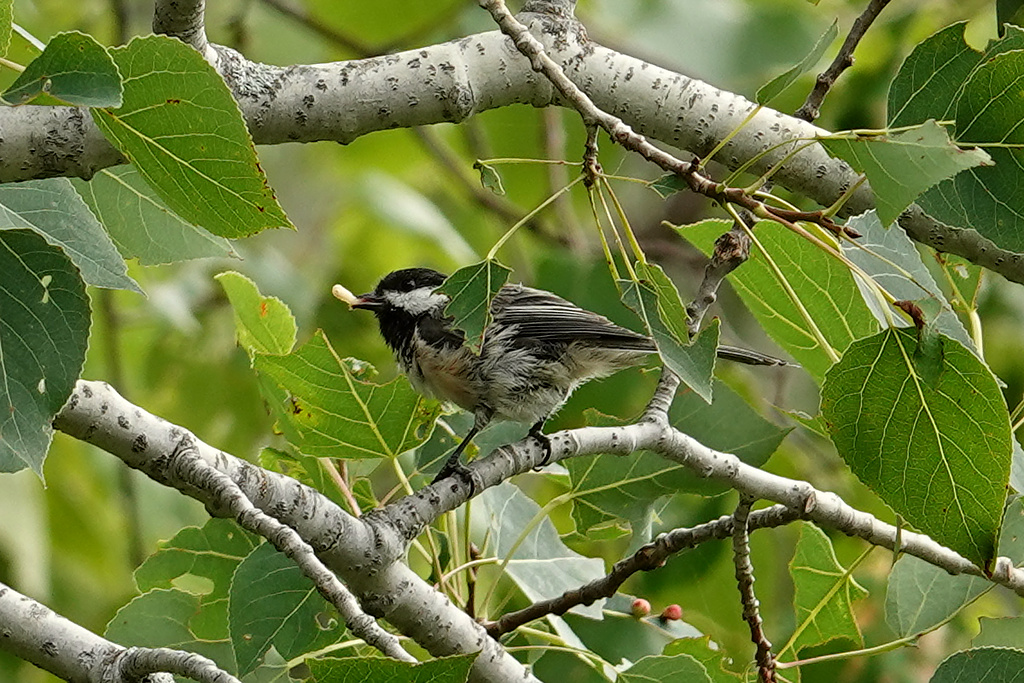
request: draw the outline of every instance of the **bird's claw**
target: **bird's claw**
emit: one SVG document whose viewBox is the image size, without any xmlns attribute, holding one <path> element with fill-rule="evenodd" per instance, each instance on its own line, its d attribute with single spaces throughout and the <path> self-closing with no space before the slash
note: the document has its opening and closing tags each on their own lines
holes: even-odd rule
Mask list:
<svg viewBox="0 0 1024 683">
<path fill-rule="evenodd" d="M 431 482 L 431 484 L 435 484 L 450 477 L 457 477 L 465 482 L 469 487 L 469 497 L 473 497 L 477 489 L 475 478 L 472 470 L 457 459 L 455 461 L 449 460 L 442 468 Z"/>
<path fill-rule="evenodd" d="M 550 438 L 542 433 L 538 430 L 532 430 L 529 435 L 538 441 L 543 454 L 542 461 L 532 468 L 534 472 L 538 472 L 549 464 L 552 456 L 552 447 Z"/>
</svg>

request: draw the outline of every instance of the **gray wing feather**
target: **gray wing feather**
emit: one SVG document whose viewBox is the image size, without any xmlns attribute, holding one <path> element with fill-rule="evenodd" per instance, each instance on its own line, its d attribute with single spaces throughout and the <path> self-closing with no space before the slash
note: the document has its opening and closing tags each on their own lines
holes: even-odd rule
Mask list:
<svg viewBox="0 0 1024 683">
<path fill-rule="evenodd" d="M 581 308 L 552 293 L 519 285 L 506 285 L 499 292 L 492 302 L 491 311 L 495 323 L 518 326 L 518 335 L 525 343 L 536 342 L 558 344 L 569 344 L 575 341 L 584 341 L 610 349 L 648 351 L 654 351 L 654 345 L 648 337 L 617 325 L 604 317 Z"/>
</svg>

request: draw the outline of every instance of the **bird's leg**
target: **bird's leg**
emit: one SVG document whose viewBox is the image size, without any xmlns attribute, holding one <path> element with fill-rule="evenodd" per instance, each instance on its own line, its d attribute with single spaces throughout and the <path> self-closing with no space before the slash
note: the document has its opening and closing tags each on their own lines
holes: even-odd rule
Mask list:
<svg viewBox="0 0 1024 683">
<path fill-rule="evenodd" d="M 539 442 L 543 455 L 541 463 L 534 467 L 534 471 L 538 471 L 542 468 L 549 464 L 552 452 L 550 439 L 541 431 L 547 418 L 543 418 L 533 425 L 528 432 L 528 436 L 532 437 Z"/>
<path fill-rule="evenodd" d="M 482 427 L 478 424 L 473 426 L 459 445 L 452 452 L 441 469 L 432 481 L 432 484 L 436 483 L 453 475 L 458 476 L 468 483 L 470 487 L 472 496 L 475 486 L 469 468 L 462 464 L 460 460 L 462 454 L 470 443 L 473 437 L 479 432 Z"/>
</svg>

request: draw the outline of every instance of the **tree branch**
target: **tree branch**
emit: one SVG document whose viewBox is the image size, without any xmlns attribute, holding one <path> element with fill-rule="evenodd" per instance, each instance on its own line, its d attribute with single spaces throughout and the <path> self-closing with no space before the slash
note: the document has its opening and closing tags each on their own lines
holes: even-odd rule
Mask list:
<svg viewBox="0 0 1024 683">
<path fill-rule="evenodd" d="M 798 118 L 810 122 L 818 117 L 820 108 L 827 94 L 843 71 L 854 64 L 853 53 L 870 26 L 885 7 L 889 4 L 890 0 L 871 0 L 864 11 L 854 22 L 849 33 L 834 60 L 826 70 L 817 76 L 815 85 L 803 104 L 794 115 Z"/>
<path fill-rule="evenodd" d="M 327 64 L 280 67 L 252 63 L 231 49 L 210 44 L 206 52 L 217 51 L 216 66 L 234 93 L 256 144 L 331 140 L 346 143 L 373 131 L 443 122 L 460 122 L 479 112 L 518 103 L 544 107 L 562 103 L 549 81 L 537 74 L 500 32 L 487 32 L 450 42 L 375 58 Z M 794 143 L 828 133 L 799 119 L 764 108 L 743 125 L 756 106 L 744 98 L 588 41 L 583 27 L 564 11 L 572 3 L 531 3 L 533 9 L 553 8 L 552 13 L 524 12 L 519 17 L 543 43 L 545 53 L 591 97 L 596 107 L 620 119 L 637 134 L 651 137 L 704 157 L 722 140 L 733 135 L 715 158 L 733 169 L 756 158 L 750 172 L 762 174 L 786 156 Z M 91 177 L 97 170 L 126 161 L 103 137 L 85 110 L 65 107 L 16 107 L 0 109 L 0 139 L 4 139 L 4 153 L 0 163 L 0 182 L 57 176 Z M 1013 281 L 1024 282 L 1024 256 L 999 248 L 973 230 L 944 226 L 914 207 L 900 217 L 900 224 L 912 238 L 941 251 L 958 254 Z M 857 182 L 859 176 L 842 161 L 831 158 L 820 145 L 811 144 L 786 162 L 772 180 L 827 207 Z M 860 214 L 874 206 L 870 187 L 860 186 L 843 208 L 848 215 Z M 189 26 L 186 21 L 163 23 Z"/>
<path fill-rule="evenodd" d="M 661 535 L 654 541 L 643 546 L 631 556 L 616 563 L 607 575 L 552 599 L 539 601 L 518 611 L 505 614 L 498 619 L 484 624 L 489 634 L 496 638 L 525 624 L 550 614 L 561 615 L 579 605 L 589 605 L 599 599 L 612 597 L 625 581 L 638 572 L 649 571 L 662 567 L 669 557 L 683 550 L 694 548 L 708 541 L 725 539 L 733 533 L 733 516 L 728 515 L 692 528 L 676 529 Z M 800 518 L 799 512 L 781 505 L 775 506 L 752 513 L 748 521 L 748 530 L 781 526 Z"/>
<path fill-rule="evenodd" d="M 733 516 L 732 534 L 733 556 L 737 585 L 741 598 L 743 618 L 748 624 L 752 640 L 756 648 L 755 660 L 758 668 L 759 680 L 763 683 L 776 683 L 775 658 L 772 652 L 772 645 L 764 633 L 763 624 L 759 609 L 759 604 L 753 588 L 755 580 L 750 555 L 748 522 L 752 506 L 755 500 L 751 497 L 742 494 Z"/>
<path fill-rule="evenodd" d="M 384 618 L 435 656 L 479 652 L 472 671 L 472 681 L 526 681 L 536 680 L 474 621 L 399 560 L 404 557 L 406 542 L 384 516 L 370 512 L 359 519 L 351 516 L 320 493 L 288 477 L 259 468 L 199 441 L 187 430 L 156 417 L 124 399 L 105 383 L 80 380 L 70 399 L 54 420 L 55 427 L 71 436 L 96 445 L 163 484 L 177 488 L 217 511 L 217 499 L 210 491 L 181 480 L 173 470 L 169 456 L 183 439 L 192 439 L 200 460 L 231 479 L 255 506 L 295 530 L 325 564 L 355 593 L 367 615 Z"/>
<path fill-rule="evenodd" d="M 402 648 L 398 638 L 380 628 L 372 618 L 363 612 L 355 598 L 333 573 L 328 570 L 315 555 L 312 548 L 292 529 L 254 506 L 232 479 L 202 460 L 191 434 L 184 434 L 165 465 L 175 481 L 179 481 L 192 489 L 206 491 L 210 499 L 206 506 L 218 516 L 234 518 L 241 527 L 265 538 L 297 565 L 325 599 L 337 608 L 348 629 L 357 637 L 386 655 L 402 661 L 415 662 L 415 658 Z"/>
<path fill-rule="evenodd" d="M 149 666 L 157 663 L 136 648 L 126 648 L 101 637 L 58 614 L 34 600 L 0 583 L 0 622 L 3 626 L 0 648 L 64 680 L 86 683 L 108 683 L 125 680 L 125 673 L 151 673 L 146 683 L 174 683 L 170 673 L 152 674 L 158 671 L 168 671 L 190 676 L 195 680 L 210 683 L 238 683 L 236 679 L 216 667 L 214 663 L 191 653 L 161 649 L 158 666 Z"/>
</svg>

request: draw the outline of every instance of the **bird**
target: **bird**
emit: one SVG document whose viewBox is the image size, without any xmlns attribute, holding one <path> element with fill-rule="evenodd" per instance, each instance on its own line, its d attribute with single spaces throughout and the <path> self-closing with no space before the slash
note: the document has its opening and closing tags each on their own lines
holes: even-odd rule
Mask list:
<svg viewBox="0 0 1024 683">
<path fill-rule="evenodd" d="M 397 270 L 384 276 L 373 291 L 357 296 L 339 284 L 331 292 L 354 309 L 370 310 L 376 317 L 383 340 L 393 353 L 399 367 L 419 393 L 457 405 L 475 416 L 473 426 L 449 456 L 432 484 L 457 474 L 475 488 L 468 468 L 461 464 L 461 456 L 474 437 L 493 420 L 513 421 L 531 425 L 528 435 L 538 440 L 544 452 L 541 467 L 551 458 L 550 442 L 542 432 L 545 423 L 581 384 L 643 363 L 657 348 L 649 337 L 620 326 L 553 293 L 519 284 L 504 284 L 489 304 L 491 321 L 484 330 L 478 354 L 466 342 L 465 334 L 444 311 L 451 299 L 437 289 L 448 276 L 429 268 L 420 267 Z M 753 365 L 788 365 L 786 361 L 762 353 L 729 346 L 718 346 L 717 356 Z"/>
</svg>

